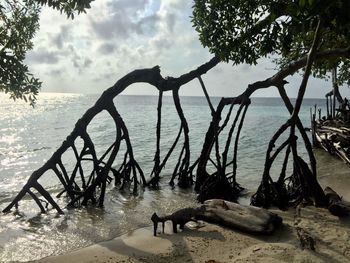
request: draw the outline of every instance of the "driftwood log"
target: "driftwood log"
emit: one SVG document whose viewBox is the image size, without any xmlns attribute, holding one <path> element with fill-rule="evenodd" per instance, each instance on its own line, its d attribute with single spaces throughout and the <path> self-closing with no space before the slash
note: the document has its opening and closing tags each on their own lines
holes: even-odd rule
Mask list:
<svg viewBox="0 0 350 263">
<path fill-rule="evenodd" d="M 348 216 L 350 213 L 350 203 L 346 201 L 342 200 L 342 199 L 332 188 L 328 187 L 327 186 L 324 190 L 326 196 L 329 202 L 328 209 L 330 212 L 332 214 L 336 216 L 341 217 Z"/>
<path fill-rule="evenodd" d="M 265 209 L 252 206 L 246 206 L 220 199 L 212 199 L 204 202 L 204 205 L 198 207 L 192 208 L 191 207 L 182 209 L 179 210 L 170 215 L 159 217 L 155 212 L 151 217 L 154 227 L 154 236 L 156 236 L 158 223 L 161 222 L 163 226 L 163 234 L 164 232 L 164 222 L 169 220 L 172 221 L 173 227 L 173 232 L 177 234 L 177 225 L 180 225 L 180 229 L 183 229 L 185 224 L 190 221 L 202 220 L 208 222 L 231 228 L 232 229 L 239 230 L 243 232 L 257 234 L 270 234 L 282 224 L 282 218 L 275 214 Z"/>
<path fill-rule="evenodd" d="M 196 218 L 201 220 L 239 230 L 243 232 L 257 234 L 269 234 L 273 233 L 275 229 L 279 227 L 282 223 L 282 218 L 275 214 L 265 209 L 252 206 L 246 206 L 231 202 L 226 201 L 219 199 L 212 199 L 204 202 L 203 210 L 201 210 L 201 214 L 196 217 Z"/>
</svg>

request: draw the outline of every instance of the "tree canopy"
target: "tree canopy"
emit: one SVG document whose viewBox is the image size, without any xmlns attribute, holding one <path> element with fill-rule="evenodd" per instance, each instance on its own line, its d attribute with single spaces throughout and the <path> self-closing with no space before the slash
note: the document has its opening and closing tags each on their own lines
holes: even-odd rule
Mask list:
<svg viewBox="0 0 350 263">
<path fill-rule="evenodd" d="M 321 19 L 321 41 L 317 51 L 350 47 L 350 2 L 346 0 L 295 0 L 291 1 L 281 0 L 274 1 L 268 0 L 251 1 L 237 0 L 194 0 L 192 23 L 199 34 L 201 43 L 222 60 L 231 61 L 235 64 L 243 63 L 256 64 L 258 59 L 272 54 L 279 55 L 278 63 L 284 66 L 288 63 L 301 57 L 307 53 L 311 45 L 318 20 Z M 336 59 L 328 62 L 318 63 L 315 72 L 318 76 L 324 76 L 327 71 L 336 65 L 340 66 L 339 73 L 339 79 L 342 83 L 346 82 L 350 84 L 349 59 Z"/>
<path fill-rule="evenodd" d="M 33 48 L 33 44 L 32 40 L 36 32 L 39 28 L 39 16 L 42 6 L 46 5 L 61 12 L 66 14 L 68 18 L 73 19 L 75 14 L 85 13 L 86 9 L 90 8 L 90 3 L 94 0 L 71 0 L 67 1 L 61 0 L 24 0 L 20 1 L 10 0 L 5 0 L 0 3 L 0 91 L 10 94 L 10 97 L 14 99 L 23 99 L 30 102 L 32 105 L 35 103 L 36 97 L 41 86 L 40 80 L 31 74 L 27 66 L 24 62 L 26 52 Z"/>
</svg>

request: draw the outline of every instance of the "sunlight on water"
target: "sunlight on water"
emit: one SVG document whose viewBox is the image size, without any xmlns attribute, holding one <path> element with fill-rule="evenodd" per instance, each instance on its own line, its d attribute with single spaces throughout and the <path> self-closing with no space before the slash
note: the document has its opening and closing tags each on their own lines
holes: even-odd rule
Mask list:
<svg viewBox="0 0 350 263">
<path fill-rule="evenodd" d="M 65 209 L 66 214 L 59 217 L 56 213 L 40 214 L 35 204 L 28 196 L 21 202 L 19 212 L 0 215 L 0 262 L 35 260 L 46 256 L 59 254 L 115 237 L 131 229 L 150 224 L 150 215 L 155 211 L 162 213 L 169 213 L 175 210 L 194 203 L 195 196 L 194 192 L 169 188 L 167 178 L 171 173 L 180 151 L 178 146 L 163 172 L 164 178 L 159 191 L 141 191 L 137 197 L 126 191 L 120 192 L 111 185 L 109 186 L 104 209 L 92 208 L 69 210 Z M 76 122 L 95 102 L 98 96 L 92 95 L 62 94 L 47 94 L 41 93 L 34 109 L 22 101 L 13 102 L 4 95 L 0 95 L 0 209 L 4 208 L 25 183 L 33 171 L 41 167 L 44 163 L 61 144 L 72 130 Z M 242 134 L 239 148 L 238 181 L 250 190 L 255 189 L 260 180 L 264 163 L 266 147 L 273 133 L 289 116 L 279 99 L 255 99 L 248 111 Z M 152 169 L 155 146 L 155 137 L 157 98 L 150 96 L 119 96 L 115 101 L 116 107 L 128 127 L 136 159 L 148 175 Z M 182 97 L 182 102 L 184 112 L 189 121 L 192 161 L 198 157 L 210 119 L 209 109 L 204 98 Z M 102 114 L 92 121 L 88 129 L 96 145 L 97 153 L 102 154 L 113 141 L 116 132 L 108 114 Z M 171 97 L 164 97 L 163 117 L 162 122 L 161 154 L 163 157 L 175 138 L 179 128 L 179 121 Z M 54 197 L 61 189 L 57 180 L 48 173 L 40 179 Z M 323 104 L 320 100 L 308 100 L 302 110 L 301 117 L 305 124 L 309 126 L 309 108 L 314 104 Z M 69 162 L 71 157 L 67 156 L 63 159 L 70 172 L 73 168 L 73 164 Z M 58 201 L 61 206 L 66 206 L 63 198 Z M 216 105 L 220 99 L 214 97 L 213 101 Z M 278 175 L 278 169 L 271 172 Z"/>
</svg>

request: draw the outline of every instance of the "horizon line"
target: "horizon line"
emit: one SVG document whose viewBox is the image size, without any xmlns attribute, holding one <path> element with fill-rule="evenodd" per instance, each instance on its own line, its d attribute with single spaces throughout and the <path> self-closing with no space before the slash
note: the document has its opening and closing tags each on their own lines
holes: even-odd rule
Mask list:
<svg viewBox="0 0 350 263">
<path fill-rule="evenodd" d="M 103 94 L 101 93 L 85 93 L 65 92 L 58 92 L 46 91 L 44 92 L 38 92 L 40 93 L 36 96 L 40 96 L 40 94 L 58 94 L 77 95 L 95 95 L 97 96 Z M 118 96 L 156 96 L 158 95 L 146 94 L 121 94 L 123 93 L 116 95 Z M 281 100 L 281 97 L 277 96 L 253 96 L 250 98 L 280 98 Z M 198 97 L 205 98 L 205 96 L 203 95 L 180 95 L 183 97 Z M 304 97 L 304 99 L 325 99 L 325 97 Z M 225 97 L 223 98 L 231 97 L 233 96 L 211 96 L 211 98 L 220 98 Z M 163 94 L 164 97 L 171 97 L 173 96 L 169 95 Z M 290 99 L 296 99 L 296 97 L 290 97 Z M 1 93 L 5 95 L 7 94 L 3 93 Z"/>
</svg>

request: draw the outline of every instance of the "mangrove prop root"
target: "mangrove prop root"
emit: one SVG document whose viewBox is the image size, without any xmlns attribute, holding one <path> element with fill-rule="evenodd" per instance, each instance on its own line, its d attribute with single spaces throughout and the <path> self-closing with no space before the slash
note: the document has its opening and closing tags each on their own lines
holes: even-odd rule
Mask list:
<svg viewBox="0 0 350 263">
<path fill-rule="evenodd" d="M 184 188 L 188 187 L 193 184 L 193 180 L 189 169 L 190 163 L 190 150 L 189 133 L 189 129 L 188 124 L 182 109 L 179 96 L 178 89 L 174 89 L 173 92 L 173 98 L 175 106 L 176 109 L 181 122 L 181 127 L 183 128 L 184 142 L 180 157 L 177 164 L 173 174 L 173 176 L 171 180 L 173 183 L 174 177 L 177 173 L 177 169 L 179 166 L 178 180 L 178 184 L 179 186 Z"/>
<path fill-rule="evenodd" d="M 153 174 L 155 179 L 151 184 L 157 185 L 160 173 L 177 144 L 180 136 L 184 134 L 184 144 L 177 164 L 171 182 L 178 176 L 180 186 L 187 186 L 193 184 L 193 172 L 196 166 L 196 173 L 195 190 L 200 190 L 203 185 L 211 177 L 207 170 L 207 164 L 212 160 L 210 155 L 214 144 L 218 141 L 218 136 L 229 121 L 233 105 L 239 105 L 248 100 L 255 91 L 273 86 L 278 87 L 286 83 L 284 79 L 306 65 L 309 66 L 310 56 L 304 56 L 286 66 L 270 78 L 250 84 L 244 92 L 238 96 L 231 98 L 222 98 L 215 111 L 203 82 L 201 76 L 214 67 L 221 61 L 216 56 L 208 62 L 191 71 L 176 78 L 172 77 L 165 78 L 161 76 L 159 66 L 147 69 L 136 70 L 124 76 L 111 87 L 105 91 L 96 102 L 94 106 L 87 110 L 77 122 L 73 130 L 63 143 L 53 154 L 42 167 L 33 172 L 23 187 L 3 212 L 9 212 L 13 207 L 18 208 L 18 204 L 26 194 L 30 195 L 43 213 L 48 207 L 43 206 L 41 202 L 48 204 L 59 213 L 64 213 L 56 201 L 37 181 L 50 171 L 54 171 L 63 189 L 57 196 L 67 193 L 68 205 L 74 206 L 85 205 L 89 202 L 97 203 L 102 207 L 105 195 L 106 185 L 111 179 L 110 173 L 114 176 L 115 184 L 123 188 L 131 184 L 136 192 L 138 184 L 147 185 L 142 169 L 134 158 L 132 145 L 125 124 L 115 108 L 113 99 L 132 84 L 141 82 L 150 84 L 159 90 L 158 116 L 157 129 L 157 144 Z M 207 99 L 212 115 L 212 120 L 207 131 L 199 158 L 190 167 L 189 129 L 180 104 L 178 89 L 195 78 L 198 78 Z M 180 130 L 173 144 L 163 160 L 160 160 L 160 142 L 161 110 L 162 93 L 172 91 L 175 104 L 181 123 Z M 106 111 L 111 115 L 116 127 L 115 142 L 99 157 L 96 152 L 94 143 L 87 132 L 87 128 L 91 121 L 102 111 Z M 302 124 L 294 115 L 298 113 L 303 96 L 299 96 L 298 104 L 293 108 L 288 100 L 284 100 L 293 117 L 293 121 L 301 133 L 310 157 L 313 176 L 312 181 L 316 182 L 315 164 L 306 135 L 302 131 Z M 228 173 L 224 172 L 228 164 L 236 164 L 236 159 L 225 165 L 215 165 L 220 172 L 214 173 L 212 179 L 219 178 L 226 179 L 225 184 L 238 186 L 235 182 L 236 175 L 235 171 Z M 350 48 L 336 49 L 317 53 L 314 59 L 323 60 L 340 57 L 350 58 Z M 73 172 L 68 172 L 62 161 L 62 157 L 70 149 L 74 152 L 75 159 Z M 114 168 L 114 162 L 118 155 L 121 143 L 125 143 L 126 147 L 122 164 L 118 169 Z M 225 105 L 230 105 L 230 110 L 220 128 L 221 115 Z M 88 161 L 92 163 L 92 168 L 85 171 L 82 166 L 82 161 Z M 83 149 L 78 153 L 77 144 L 77 138 L 83 139 Z M 268 174 L 263 178 L 268 184 L 261 184 L 259 188 L 268 186 L 271 180 Z M 300 188 L 293 191 L 297 195 L 302 196 Z M 299 179 L 293 176 L 291 182 L 297 183 Z M 239 132 L 236 136 L 235 150 L 237 147 Z M 217 155 L 216 163 L 220 161 L 221 156 Z M 228 174 L 233 174 L 231 183 Z"/>
<path fill-rule="evenodd" d="M 154 178 L 147 184 L 152 186 L 153 187 L 157 187 L 159 182 L 160 176 L 160 149 L 161 129 L 161 112 L 162 104 L 163 92 L 159 91 L 158 101 L 157 114 L 157 118 L 156 137 L 156 149 L 154 159 L 154 166 L 152 171 L 151 176 L 154 175 Z"/>
<path fill-rule="evenodd" d="M 306 65 L 308 60 L 310 61 L 309 56 L 304 56 L 304 57 L 289 64 L 274 75 L 273 76 L 262 81 L 258 81 L 252 84 L 248 85 L 247 89 L 240 95 L 232 98 L 222 98 L 219 103 L 216 109 L 212 114 L 212 119 L 207 131 L 198 162 L 195 186 L 195 191 L 200 191 L 207 179 L 211 176 L 207 169 L 207 164 L 212 161 L 211 156 L 210 155 L 215 144 L 217 136 L 227 124 L 230 118 L 233 105 L 239 104 L 248 99 L 255 91 L 273 86 L 278 87 L 283 87 L 287 83 L 284 79 Z M 264 173 L 263 180 L 265 183 L 260 185 L 255 200 L 261 199 L 261 201 L 264 194 L 270 192 L 276 193 L 276 189 L 279 189 L 279 196 L 286 196 L 286 187 L 282 180 L 276 185 L 270 185 L 271 181 L 272 181 L 268 173 Z M 312 172 L 315 181 L 317 182 L 316 177 L 316 162 L 312 150 L 311 144 L 308 139 L 304 129 L 298 117 L 298 109 L 297 110 L 293 120 L 301 134 L 308 152 L 311 164 Z M 329 59 L 332 57 L 350 57 L 350 48 L 329 51 L 319 52 L 312 58 L 315 60 Z M 292 116 L 294 109 L 287 95 L 285 93 L 286 97 L 281 96 L 285 102 L 286 106 Z M 229 111 L 221 127 L 220 126 L 221 117 L 224 107 L 230 105 Z M 298 108 L 300 108 L 303 97 L 303 91 L 298 101 Z M 257 202 L 258 203 L 267 205 L 272 202 Z M 303 85 L 303 89 L 306 87 L 307 81 L 304 81 Z M 220 166 L 217 164 L 213 165 L 219 170 Z M 268 161 L 267 166 L 269 166 L 270 161 Z M 268 201 L 269 197 L 265 199 Z M 283 166 L 286 167 L 287 163 Z M 232 173 L 236 176 L 235 172 Z"/>
<path fill-rule="evenodd" d="M 280 179 L 277 183 L 273 182 L 269 174 L 271 166 L 275 158 L 281 149 L 290 143 L 294 161 L 294 170 L 292 182 L 292 189 L 301 189 L 299 200 L 303 200 L 307 202 L 313 199 L 314 205 L 325 206 L 326 204 L 326 198 L 320 186 L 317 181 L 316 176 L 315 162 L 313 162 L 313 153 L 310 153 L 309 145 L 309 139 L 303 138 L 310 157 L 313 172 L 311 172 L 307 164 L 297 154 L 295 138 L 295 126 L 298 127 L 303 136 L 302 126 L 298 116 L 306 88 L 309 76 L 311 72 L 311 68 L 316 52 L 316 48 L 318 44 L 320 36 L 320 21 L 318 22 L 313 42 L 309 52 L 307 56 L 307 60 L 304 74 L 298 93 L 294 109 L 286 95 L 283 86 L 286 82 L 282 82 L 277 86 L 288 110 L 292 113 L 290 119 L 278 130 L 270 141 L 266 156 L 265 167 L 261 183 L 256 194 L 252 198 L 251 202 L 253 205 L 267 207 L 273 205 L 284 206 L 289 200 L 285 193 L 286 191 Z M 284 143 L 271 158 L 270 155 L 276 141 L 287 128 L 290 128 L 289 142 Z M 285 169 L 285 163 L 281 169 Z M 287 198 L 283 200 L 286 196 Z"/>
<path fill-rule="evenodd" d="M 122 185 L 126 185 L 126 181 L 132 182 L 136 191 L 138 183 L 147 184 L 142 171 L 134 157 L 131 142 L 125 124 L 114 107 L 113 99 L 132 84 L 142 82 L 147 83 L 155 87 L 161 92 L 176 90 L 183 85 L 205 73 L 219 63 L 219 59 L 215 57 L 198 68 L 176 78 L 162 78 L 159 66 L 147 69 L 136 70 L 124 76 L 110 88 L 103 92 L 100 98 L 96 101 L 95 105 L 86 111 L 82 118 L 77 121 L 75 127 L 71 133 L 57 150 L 42 167 L 32 173 L 27 182 L 22 189 L 14 199 L 3 211 L 8 213 L 28 193 L 38 205 L 42 212 L 44 208 L 38 204 L 39 197 L 33 194 L 31 188 L 36 189 L 41 196 L 59 213 L 64 213 L 48 192 L 37 181 L 50 170 L 54 170 L 70 200 L 68 205 L 75 206 L 82 200 L 81 204 L 85 205 L 90 201 L 94 204 L 98 199 L 98 204 L 102 207 L 105 194 L 107 181 L 110 180 L 109 172 L 113 172 L 114 176 L 120 181 Z M 103 111 L 107 111 L 112 117 L 116 127 L 117 132 L 115 142 L 103 155 L 108 160 L 103 160 L 99 159 L 95 150 L 94 144 L 87 132 L 87 128 L 92 119 Z M 73 149 L 76 160 L 76 164 L 72 174 L 68 175 L 65 168 L 61 163 L 62 156 L 68 149 Z M 119 150 L 119 146 L 122 141 L 126 144 L 126 152 L 124 156 L 128 156 L 128 161 L 123 163 L 123 167 L 119 171 L 113 170 L 112 166 Z M 87 154 L 91 155 L 91 161 L 93 165 L 92 171 L 86 173 L 81 167 L 82 158 Z M 189 143 L 187 139 L 185 147 L 186 149 L 185 159 L 180 168 L 188 170 L 189 164 Z M 84 152 L 79 155 L 76 152 L 76 141 L 80 136 L 84 142 Z M 182 118 L 182 125 L 188 137 L 188 128 Z M 76 175 L 78 169 L 82 180 L 76 180 Z M 57 164 L 61 171 L 57 169 Z"/>
<path fill-rule="evenodd" d="M 221 175 L 215 174 L 217 175 L 212 175 L 207 177 L 206 181 L 203 184 L 199 193 L 197 197 L 197 200 L 202 203 L 207 200 L 212 199 L 222 199 L 230 201 L 236 202 L 239 194 L 242 190 L 242 189 L 237 183 L 236 185 L 231 183 L 227 177 L 219 176 Z"/>
</svg>

